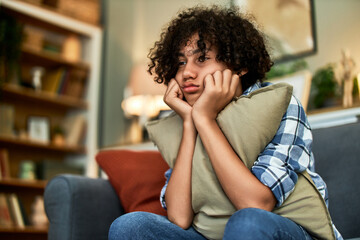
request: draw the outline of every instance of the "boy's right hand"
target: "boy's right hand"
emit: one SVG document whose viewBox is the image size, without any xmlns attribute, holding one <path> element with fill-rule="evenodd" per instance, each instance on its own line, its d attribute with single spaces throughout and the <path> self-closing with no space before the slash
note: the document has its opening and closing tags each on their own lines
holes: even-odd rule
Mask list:
<svg viewBox="0 0 360 240">
<path fill-rule="evenodd" d="M 192 120 L 191 115 L 192 108 L 187 102 L 183 100 L 183 94 L 180 87 L 176 81 L 175 79 L 171 79 L 167 87 L 167 89 L 164 95 L 164 102 L 173 110 L 184 120 L 182 121 L 188 120 Z"/>
</svg>

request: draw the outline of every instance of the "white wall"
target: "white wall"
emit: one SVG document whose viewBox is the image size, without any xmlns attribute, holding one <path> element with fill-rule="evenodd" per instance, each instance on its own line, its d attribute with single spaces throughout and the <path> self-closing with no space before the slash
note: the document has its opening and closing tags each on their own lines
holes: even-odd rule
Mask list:
<svg viewBox="0 0 360 240">
<path fill-rule="evenodd" d="M 318 44 L 318 51 L 316 55 L 309 57 L 305 59 L 308 63 L 311 71 L 314 72 L 319 68 L 329 63 L 336 62 L 341 59 L 341 51 L 344 47 L 349 49 L 357 65 L 357 71 L 360 72 L 360 0 L 315 0 L 317 40 Z"/>
<path fill-rule="evenodd" d="M 135 63 L 145 60 L 149 49 L 158 38 L 162 28 L 181 8 L 188 7 L 201 3 L 208 4 L 229 4 L 230 0 L 184 0 L 180 1 L 176 0 L 107 0 L 107 6 L 105 19 L 107 36 L 105 40 L 106 45 L 104 62 L 103 97 L 102 107 L 100 106 L 102 125 L 99 131 L 101 138 L 100 143 L 102 147 L 126 143 L 129 126 L 130 122 L 124 116 L 120 105 L 123 98 L 123 90 L 127 82 L 131 67 Z M 358 72 L 360 69 L 360 0 L 315 0 L 316 24 L 318 47 L 317 55 L 305 58 L 312 72 L 328 63 L 341 60 L 341 48 L 349 48 L 357 65 Z"/>
</svg>

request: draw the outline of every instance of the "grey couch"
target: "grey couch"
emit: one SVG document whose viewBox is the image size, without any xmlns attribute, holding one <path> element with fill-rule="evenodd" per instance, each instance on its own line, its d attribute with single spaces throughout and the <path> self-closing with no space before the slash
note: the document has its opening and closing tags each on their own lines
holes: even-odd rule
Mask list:
<svg viewBox="0 0 360 240">
<path fill-rule="evenodd" d="M 112 221 L 117 217 L 124 213 L 119 200 L 111 185 L 107 180 L 101 179 L 93 179 L 71 175 L 62 175 L 56 177 L 49 182 L 45 190 L 45 209 L 50 222 L 48 240 L 54 240 L 107 239 L 107 232 Z M 313 130 L 314 140 L 313 149 L 316 161 L 316 168 L 328 185 L 330 200 L 330 212 L 334 222 L 345 239 L 356 238 L 360 239 L 360 206 L 359 202 L 360 190 L 360 123 L 356 123 L 342 126 Z"/>
</svg>

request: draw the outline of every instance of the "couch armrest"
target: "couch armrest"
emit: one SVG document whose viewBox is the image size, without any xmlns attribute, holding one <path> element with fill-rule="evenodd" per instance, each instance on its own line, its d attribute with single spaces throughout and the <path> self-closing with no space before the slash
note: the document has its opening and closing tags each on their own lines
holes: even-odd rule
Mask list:
<svg viewBox="0 0 360 240">
<path fill-rule="evenodd" d="M 45 210 L 50 223 L 48 237 L 49 240 L 98 239 L 108 239 L 108 230 L 112 221 L 122 214 L 123 210 L 117 195 L 108 180 L 102 179 L 94 179 L 81 176 L 69 175 L 61 175 L 52 179 L 46 186 L 44 196 Z"/>
</svg>

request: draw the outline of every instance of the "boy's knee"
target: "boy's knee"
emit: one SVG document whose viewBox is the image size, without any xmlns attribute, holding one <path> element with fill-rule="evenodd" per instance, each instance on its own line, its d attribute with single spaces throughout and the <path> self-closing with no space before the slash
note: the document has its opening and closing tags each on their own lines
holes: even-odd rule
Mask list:
<svg viewBox="0 0 360 240">
<path fill-rule="evenodd" d="M 238 211 L 233 214 L 226 225 L 224 239 L 237 239 L 238 236 L 246 236 L 250 237 L 253 233 L 257 233 L 257 236 L 260 236 L 264 229 L 263 228 L 264 225 L 268 220 L 266 216 L 268 212 L 264 210 L 255 208 L 246 208 Z M 247 238 L 250 239 L 252 238 Z"/>
<path fill-rule="evenodd" d="M 132 235 L 137 233 L 146 227 L 147 224 L 151 224 L 150 218 L 151 218 L 150 214 L 145 212 L 131 212 L 133 213 L 128 213 L 121 216 L 114 220 L 110 227 L 109 232 L 109 240 L 113 240 L 118 239 L 121 235 L 123 239 L 132 239 L 130 238 L 126 238 L 126 236 L 132 236 Z"/>
</svg>

